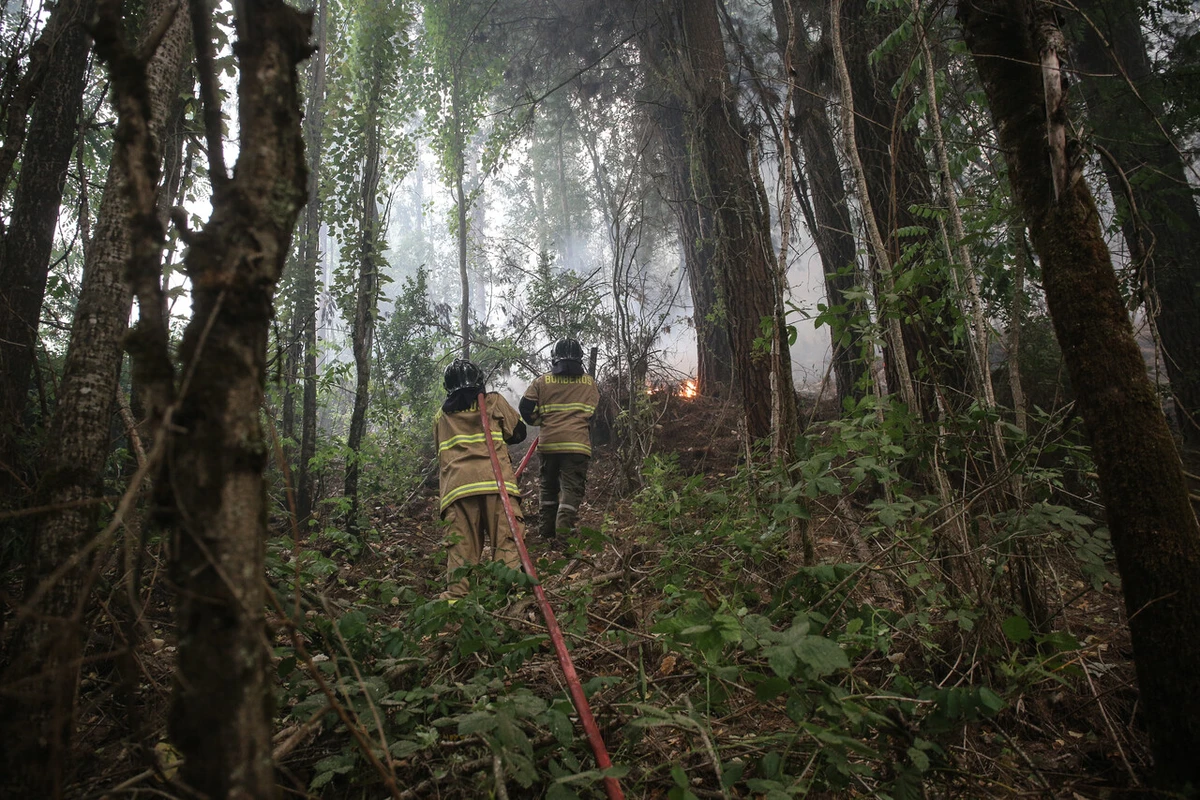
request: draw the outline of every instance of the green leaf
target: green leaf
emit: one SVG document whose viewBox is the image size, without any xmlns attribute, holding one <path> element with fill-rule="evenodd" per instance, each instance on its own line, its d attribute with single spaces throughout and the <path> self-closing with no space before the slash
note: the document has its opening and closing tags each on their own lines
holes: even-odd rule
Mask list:
<svg viewBox="0 0 1200 800">
<path fill-rule="evenodd" d="M 761 702 L 768 702 L 772 700 L 789 689 L 791 685 L 790 681 L 782 677 L 774 677 L 764 680 L 755 686 L 755 694 L 757 699 Z"/>
<path fill-rule="evenodd" d="M 814 483 L 820 494 L 833 495 L 837 495 L 841 494 L 843 487 L 841 481 L 835 477 L 826 475 L 815 478 Z"/>
<path fill-rule="evenodd" d="M 546 705 L 545 701 L 533 694 L 523 692 L 510 697 L 514 709 L 519 716 L 530 717 L 536 716 L 546 709 Z"/>
<path fill-rule="evenodd" d="M 510 751 L 504 751 L 503 760 L 509 772 L 518 783 L 525 789 L 530 788 L 537 777 L 537 768 L 526 755 Z"/>
<path fill-rule="evenodd" d="M 410 739 L 401 739 L 390 746 L 389 751 L 392 756 L 398 758 L 406 758 L 420 751 L 424 748 L 420 743 Z"/>
<path fill-rule="evenodd" d="M 930 762 L 927 754 L 921 750 L 915 747 L 908 747 L 907 753 L 914 766 L 922 772 L 929 770 Z"/>
<path fill-rule="evenodd" d="M 621 683 L 622 679 L 618 676 L 595 676 L 583 684 L 584 693 L 589 696 L 603 688 L 610 685 Z"/>
<path fill-rule="evenodd" d="M 794 644 L 800 641 L 807 636 L 811 625 L 806 616 L 802 614 L 798 614 L 794 620 L 790 628 L 782 632 L 779 641 L 789 644 Z"/>
<path fill-rule="evenodd" d="M 734 761 L 723 764 L 722 771 L 722 787 L 726 789 L 730 788 L 741 779 L 745 769 L 745 764 L 740 761 Z"/>
<path fill-rule="evenodd" d="M 342 636 L 348 640 L 352 640 L 358 638 L 366 631 L 367 625 L 367 617 L 362 611 L 356 610 L 351 610 L 338 620 L 338 629 Z"/>
<path fill-rule="evenodd" d="M 1012 641 L 1018 643 L 1027 641 L 1032 638 L 1032 633 L 1028 621 L 1017 614 L 1006 619 L 1002 624 L 1002 630 L 1007 637 Z"/>
<path fill-rule="evenodd" d="M 570 744 L 574 738 L 574 734 L 573 727 L 569 718 L 567 715 L 555 709 L 551 709 L 547 713 L 548 726 L 552 734 L 559 743 L 565 746 Z"/>
<path fill-rule="evenodd" d="M 293 655 L 282 659 L 277 666 L 277 673 L 281 679 L 287 678 L 295 669 L 297 660 Z"/>
<path fill-rule="evenodd" d="M 849 661 L 846 654 L 837 643 L 823 637 L 815 636 L 808 636 L 793 646 L 796 657 L 810 667 L 816 677 L 823 677 L 841 669 L 849 669 Z"/>
<path fill-rule="evenodd" d="M 490 731 L 497 727 L 498 721 L 497 715 L 489 711 L 477 711 L 458 718 L 458 735 L 465 736 Z"/>
<path fill-rule="evenodd" d="M 761 760 L 762 774 L 769 779 L 774 779 L 779 777 L 782 763 L 782 757 L 777 751 L 773 751 L 766 754 Z"/>
<path fill-rule="evenodd" d="M 756 614 L 749 614 L 742 619 L 742 626 L 745 631 L 757 638 L 764 638 L 767 633 L 771 632 L 771 622 L 767 617 Z"/>
<path fill-rule="evenodd" d="M 692 636 L 707 632 L 713 629 L 711 625 L 702 624 L 700 625 L 694 625 L 684 629 L 678 634 L 681 636 Z"/>
<path fill-rule="evenodd" d="M 547 800 L 579 800 L 579 796 L 575 792 L 571 791 L 568 787 L 560 783 L 554 783 L 548 788 L 546 796 Z"/>
<path fill-rule="evenodd" d="M 348 773 L 355 767 L 355 755 L 348 753 L 339 753 L 320 760 L 314 767 L 315 775 L 310 785 L 310 790 L 315 790 L 329 783 L 335 776 Z"/>
<path fill-rule="evenodd" d="M 982 705 L 993 712 L 999 712 L 1005 705 L 1005 701 L 993 691 L 986 687 L 979 688 L 979 698 Z"/>
<path fill-rule="evenodd" d="M 791 645 L 776 645 L 764 649 L 769 666 L 781 678 L 790 678 L 795 671 L 797 664 L 796 656 Z"/>
<path fill-rule="evenodd" d="M 1078 640 L 1071 634 L 1065 631 L 1056 631 L 1038 638 L 1039 645 L 1045 645 L 1053 648 L 1061 652 L 1078 650 L 1080 646 Z"/>
<path fill-rule="evenodd" d="M 760 792 L 766 797 L 770 797 L 771 793 L 778 793 L 783 789 L 783 785 L 777 781 L 757 778 L 753 778 L 746 781 L 747 788 L 754 792 Z"/>
<path fill-rule="evenodd" d="M 673 765 L 670 770 L 672 777 L 677 786 L 687 789 L 688 785 L 688 779 L 686 773 L 682 767 L 678 765 Z"/>
<path fill-rule="evenodd" d="M 314 791 L 321 788 L 330 782 L 335 777 L 337 773 L 333 772 L 318 772 L 314 777 L 310 783 L 309 790 Z"/>
<path fill-rule="evenodd" d="M 318 772 L 332 772 L 340 774 L 350 771 L 353 767 L 355 762 L 355 756 L 350 753 L 338 753 L 322 759 L 315 764 L 314 770 Z"/>
</svg>

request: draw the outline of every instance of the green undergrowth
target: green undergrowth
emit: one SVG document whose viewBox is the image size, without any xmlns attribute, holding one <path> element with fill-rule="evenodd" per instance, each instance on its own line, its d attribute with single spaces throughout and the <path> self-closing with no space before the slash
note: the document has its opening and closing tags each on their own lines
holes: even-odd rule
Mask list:
<svg viewBox="0 0 1200 800">
<path fill-rule="evenodd" d="M 1077 509 L 1054 502 L 1063 467 L 1046 467 L 1025 487 L 1030 503 L 969 526 L 972 587 L 957 586 L 938 549 L 942 509 L 904 477 L 904 423 L 866 409 L 807 438 L 789 470 L 739 471 L 725 477 L 683 475 L 672 458 L 649 460 L 643 472 L 644 487 L 629 506 L 635 522 L 613 520 L 572 540 L 579 562 L 543 561 L 538 565 L 604 735 L 627 796 L 672 798 L 870 795 L 886 799 L 970 795 L 980 778 L 964 763 L 961 744 L 969 739 L 1000 757 L 1013 754 L 1004 723 L 1015 703 L 1048 687 L 1070 687 L 1080 680 L 1080 645 L 1073 634 L 1029 620 L 1003 588 L 1016 559 L 1014 541 L 1037 538 L 1039 557 L 1066 553 L 1080 576 L 1097 585 L 1110 579 L 1105 533 Z M 283 608 L 295 607 L 294 585 L 341 582 L 340 604 L 302 590 L 298 618 L 304 653 L 282 632 L 276 650 L 282 725 L 323 724 L 311 758 L 293 773 L 316 796 L 386 796 L 389 779 L 408 797 L 494 797 L 501 779 L 513 797 L 601 797 L 602 785 L 523 574 L 494 563 L 471 569 L 472 594 L 454 605 L 430 599 L 439 588 L 415 578 L 346 581 L 318 551 L 300 551 L 299 566 L 288 542 L 277 542 L 273 574 Z M 855 528 L 832 536 L 829 510 L 853 507 Z M 814 564 L 801 563 L 804 537 L 821 536 Z"/>
</svg>

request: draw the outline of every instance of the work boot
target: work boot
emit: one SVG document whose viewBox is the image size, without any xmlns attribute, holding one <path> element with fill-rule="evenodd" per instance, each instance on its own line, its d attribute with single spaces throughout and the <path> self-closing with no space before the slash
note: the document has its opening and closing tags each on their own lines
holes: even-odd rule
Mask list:
<svg viewBox="0 0 1200 800">
<path fill-rule="evenodd" d="M 555 541 L 556 537 L 556 522 L 558 514 L 558 506 L 546 505 L 541 505 L 540 512 L 539 535 L 543 542 L 551 543 Z"/>
<path fill-rule="evenodd" d="M 576 533 L 576 525 L 578 514 L 576 507 L 560 503 L 558 507 L 555 519 L 555 527 L 558 536 L 565 540 L 567 537 Z"/>
</svg>

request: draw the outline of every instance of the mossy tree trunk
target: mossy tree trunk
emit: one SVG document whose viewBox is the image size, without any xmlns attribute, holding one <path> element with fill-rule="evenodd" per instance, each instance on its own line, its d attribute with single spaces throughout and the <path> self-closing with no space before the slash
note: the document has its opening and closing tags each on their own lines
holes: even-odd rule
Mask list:
<svg viewBox="0 0 1200 800">
<path fill-rule="evenodd" d="M 959 3 L 958 13 L 992 110 L 1017 203 L 1028 222 L 1033 246 L 1041 262 L 1046 299 L 1091 444 L 1123 585 L 1145 720 L 1162 786 L 1177 790 L 1200 788 L 1200 690 L 1194 678 L 1200 650 L 1200 530 L 1188 499 L 1180 461 L 1132 332 L 1118 288 L 1096 207 L 1078 164 L 1071 161 L 1061 56 L 1065 48 L 1051 6 L 1030 0 L 969 0 Z"/>
<path fill-rule="evenodd" d="M 724 311 L 718 299 L 713 215 L 709 209 L 697 203 L 691 188 L 692 178 L 680 98 L 670 92 L 654 110 L 665 153 L 671 162 L 669 179 L 672 190 L 672 205 L 678 222 L 692 304 L 692 318 L 697 340 L 697 389 L 702 394 L 712 396 L 721 395 L 733 384 L 732 352 L 724 319 Z"/>
<path fill-rule="evenodd" d="M 754 342 L 763 338 L 762 320 L 776 317 L 775 259 L 767 210 L 751 168 L 750 141 L 737 107 L 736 92 L 730 80 L 715 0 L 696 2 L 670 0 L 656 21 L 665 52 L 677 60 L 677 82 L 686 101 L 685 115 L 692 189 L 697 203 L 712 215 L 715 270 L 733 357 L 734 378 L 743 405 L 748 436 L 755 441 L 772 435 L 772 354 Z M 784 421 L 795 419 L 795 396 L 790 386 L 777 397 L 778 415 Z M 785 346 L 777 359 L 789 359 Z"/>
<path fill-rule="evenodd" d="M 1087 103 L 1093 139 L 1110 154 L 1101 159 L 1115 204 L 1120 212 L 1124 236 L 1134 260 L 1143 267 L 1146 309 L 1155 317 L 1185 450 L 1185 457 L 1194 472 L 1200 473 L 1200 216 L 1186 166 L 1168 131 L 1160 126 L 1164 110 L 1162 91 L 1152 66 L 1140 22 L 1140 6 L 1130 0 L 1090 0 L 1078 6 L 1087 19 L 1075 21 L 1077 63 L 1083 73 L 1081 84 Z"/>
</svg>

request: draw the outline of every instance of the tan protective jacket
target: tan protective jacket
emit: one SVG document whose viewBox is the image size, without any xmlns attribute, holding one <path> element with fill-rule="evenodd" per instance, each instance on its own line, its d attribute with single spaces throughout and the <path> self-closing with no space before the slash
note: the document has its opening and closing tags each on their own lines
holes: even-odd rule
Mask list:
<svg viewBox="0 0 1200 800">
<path fill-rule="evenodd" d="M 434 421 L 434 436 L 438 449 L 440 496 L 440 512 L 444 513 L 450 504 L 466 496 L 499 493 L 482 427 L 478 406 L 476 402 L 467 411 L 448 413 L 439 410 Z M 517 498 L 520 494 L 505 441 L 512 437 L 520 418 L 515 409 L 498 393 L 487 393 L 485 401 L 490 420 L 491 432 L 508 493 Z"/>
<path fill-rule="evenodd" d="M 541 426 L 539 449 L 547 453 L 579 453 L 591 456 L 590 422 L 599 401 L 599 393 L 593 377 L 586 374 L 577 376 L 544 374 L 534 380 L 525 393 L 524 400 L 532 401 L 534 408 L 526 418 Z"/>
</svg>

